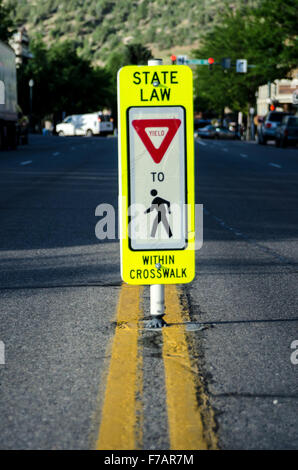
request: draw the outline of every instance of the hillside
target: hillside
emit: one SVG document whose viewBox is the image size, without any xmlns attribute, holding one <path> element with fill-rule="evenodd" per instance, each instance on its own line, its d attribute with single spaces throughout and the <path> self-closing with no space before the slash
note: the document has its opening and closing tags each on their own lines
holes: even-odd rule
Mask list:
<svg viewBox="0 0 298 470">
<path fill-rule="evenodd" d="M 112 52 L 117 50 L 129 42 L 140 42 L 150 47 L 154 54 L 163 57 L 168 57 L 172 53 L 185 53 L 197 46 L 200 39 L 200 35 L 220 20 L 220 16 L 225 4 L 229 3 L 233 7 L 238 4 L 247 3 L 247 0 L 235 0 L 231 2 L 224 0 L 165 0 L 161 1 L 155 0 L 18 0 L 17 7 L 15 0 L 6 0 L 7 4 L 14 5 L 16 10 L 14 18 L 19 26 L 25 25 L 30 35 L 40 33 L 49 44 L 57 40 L 70 39 L 76 41 L 79 54 L 87 58 L 91 58 L 94 63 L 105 64 Z"/>
</svg>

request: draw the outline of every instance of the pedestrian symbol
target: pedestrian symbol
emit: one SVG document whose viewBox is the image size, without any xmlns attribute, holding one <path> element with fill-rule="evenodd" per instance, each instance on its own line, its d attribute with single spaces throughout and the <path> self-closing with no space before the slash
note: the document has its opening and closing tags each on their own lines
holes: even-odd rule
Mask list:
<svg viewBox="0 0 298 470">
<path fill-rule="evenodd" d="M 156 232 L 159 224 L 162 223 L 170 239 L 173 235 L 167 219 L 167 209 L 169 214 L 171 214 L 170 206 L 170 202 L 160 197 L 155 197 L 159 193 L 155 189 L 151 190 L 151 194 L 154 198 L 151 205 L 145 212 L 146 214 L 156 210 L 157 214 L 154 220 L 151 232 L 151 236 L 153 239 L 156 235 Z"/>
</svg>

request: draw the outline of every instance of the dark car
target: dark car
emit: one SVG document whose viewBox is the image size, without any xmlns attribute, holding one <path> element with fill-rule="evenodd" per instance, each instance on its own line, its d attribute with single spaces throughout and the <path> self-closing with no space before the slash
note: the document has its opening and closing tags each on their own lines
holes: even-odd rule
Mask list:
<svg viewBox="0 0 298 470">
<path fill-rule="evenodd" d="M 235 139 L 236 137 L 236 136 L 235 132 L 231 131 L 227 128 L 223 127 L 217 127 L 215 130 L 215 138 L 220 139 Z"/>
<path fill-rule="evenodd" d="M 281 112 L 275 111 L 270 111 L 265 118 L 258 126 L 257 133 L 257 140 L 259 144 L 264 145 L 266 144 L 268 140 L 275 140 L 276 136 L 276 132 L 282 121 L 283 117 L 288 115 L 288 113 Z"/>
<path fill-rule="evenodd" d="M 196 133 L 198 137 L 205 138 L 214 138 L 216 134 L 216 130 L 214 126 L 212 125 L 208 125 L 204 127 L 197 130 Z"/>
<path fill-rule="evenodd" d="M 276 132 L 276 147 L 282 146 L 280 147 L 285 147 L 290 144 L 296 145 L 298 142 L 298 116 L 293 116 L 287 115 L 289 116 L 284 116 L 281 124 L 278 128 Z"/>
<path fill-rule="evenodd" d="M 197 131 L 197 130 L 202 128 L 212 123 L 210 122 L 212 121 L 205 119 L 194 119 L 194 130 Z"/>
</svg>

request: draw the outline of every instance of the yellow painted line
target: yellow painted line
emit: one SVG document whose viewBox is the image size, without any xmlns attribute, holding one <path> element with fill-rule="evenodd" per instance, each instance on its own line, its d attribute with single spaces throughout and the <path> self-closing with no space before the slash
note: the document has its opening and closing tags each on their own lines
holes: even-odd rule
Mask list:
<svg viewBox="0 0 298 470">
<path fill-rule="evenodd" d="M 138 350 L 138 320 L 140 319 L 142 286 L 134 286 L 122 285 L 117 308 L 117 325 L 113 341 L 112 350 L 101 417 L 99 433 L 96 446 L 97 450 L 134 450 L 140 448 L 142 439 L 142 423 L 141 408 L 137 399 L 141 392 L 142 382 L 140 375 L 142 354 Z"/>
<path fill-rule="evenodd" d="M 175 285 L 171 286 L 167 285 L 165 290 L 166 320 L 169 324 L 174 324 L 163 329 L 163 356 L 165 371 L 165 375 L 170 443 L 172 450 L 203 450 L 216 448 L 216 439 L 214 435 L 212 418 L 211 413 L 207 406 L 207 398 L 204 394 L 196 366 L 190 358 L 184 321 L 189 321 L 189 317 L 185 308 L 181 305 L 178 291 Z M 197 396 L 198 392 L 200 396 L 200 404 L 199 406 Z"/>
</svg>

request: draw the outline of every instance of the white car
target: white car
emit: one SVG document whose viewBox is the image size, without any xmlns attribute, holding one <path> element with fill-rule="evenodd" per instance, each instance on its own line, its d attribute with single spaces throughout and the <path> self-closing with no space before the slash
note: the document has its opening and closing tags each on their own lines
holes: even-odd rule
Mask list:
<svg viewBox="0 0 298 470">
<path fill-rule="evenodd" d="M 85 135 L 90 137 L 96 135 L 112 134 L 114 129 L 113 120 L 109 114 L 104 114 L 100 112 L 87 114 L 67 116 L 62 123 L 56 124 L 56 131 L 59 136 L 66 136 Z"/>
</svg>

